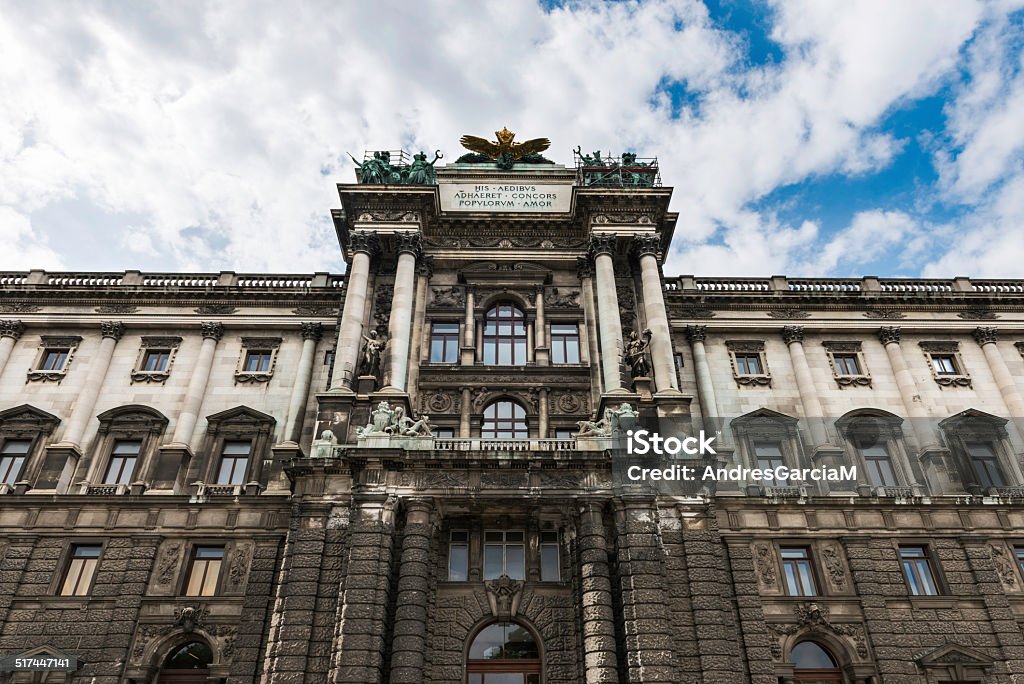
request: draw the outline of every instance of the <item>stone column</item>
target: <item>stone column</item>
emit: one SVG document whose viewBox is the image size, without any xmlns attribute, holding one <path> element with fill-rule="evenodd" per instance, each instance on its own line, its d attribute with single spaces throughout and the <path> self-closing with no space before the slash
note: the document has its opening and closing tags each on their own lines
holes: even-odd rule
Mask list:
<svg viewBox="0 0 1024 684">
<path fill-rule="evenodd" d="M 425 255 L 420 261 L 417 268 L 416 290 L 412 329 L 411 351 L 408 375 L 408 389 L 410 394 L 416 394 L 418 389 L 418 376 L 420 364 L 423 354 L 423 343 L 425 328 L 425 316 L 427 287 L 432 273 L 432 258 Z"/>
<path fill-rule="evenodd" d="M 658 252 L 660 248 L 660 238 L 656 235 L 641 235 L 633 238 L 634 250 L 640 262 L 645 315 L 648 329 L 652 332 L 650 347 L 655 383 L 658 392 L 673 390 L 678 391 L 678 381 L 674 366 L 670 331 L 663 293 L 663 286 L 658 264 Z"/>
<path fill-rule="evenodd" d="M 546 326 L 544 306 L 544 286 L 538 286 L 535 297 L 536 319 L 535 342 L 535 356 L 537 365 L 544 366 L 549 365 L 549 348 L 546 342 Z"/>
<path fill-rule="evenodd" d="M 582 621 L 585 680 L 588 684 L 601 683 L 618 683 L 616 644 L 607 542 L 601 504 L 586 501 L 580 504 L 580 519 L 578 545 L 580 557 Z"/>
<path fill-rule="evenodd" d="M 474 317 L 475 313 L 475 293 L 472 287 L 466 286 L 465 291 L 464 339 L 461 348 L 461 365 L 467 366 L 471 366 L 475 363 L 476 345 L 476 322 Z"/>
<path fill-rule="evenodd" d="M 460 439 L 468 439 L 471 435 L 470 417 L 471 413 L 471 387 L 461 387 L 461 405 L 460 426 L 459 435 Z"/>
<path fill-rule="evenodd" d="M 593 235 L 591 239 L 591 252 L 594 258 L 601 348 L 601 355 L 605 393 L 623 392 L 620 369 L 622 337 L 612 255 L 615 249 L 616 235 Z"/>
<path fill-rule="evenodd" d="M 581 282 L 583 311 L 586 334 L 585 342 L 588 350 L 588 361 L 591 365 L 592 393 L 592 399 L 595 405 L 602 392 L 602 384 L 601 369 L 597 362 L 600 357 L 594 302 L 593 273 L 593 265 L 588 257 L 577 257 L 577 274 Z"/>
<path fill-rule="evenodd" d="M 878 330 L 878 337 L 886 352 L 906 411 L 911 420 L 912 430 L 917 440 L 919 449 L 923 452 L 939 448 L 933 428 L 928 424 L 929 416 L 923 405 L 919 390 L 906 362 L 900 345 L 901 331 L 899 327 L 891 326 L 884 326 Z"/>
<path fill-rule="evenodd" d="M 424 667 L 427 627 L 427 616 L 430 568 L 430 545 L 432 534 L 431 515 L 432 503 L 429 499 L 417 498 L 406 501 L 406 519 L 403 533 L 393 630 L 390 682 L 397 684 L 421 684 L 424 680 Z"/>
<path fill-rule="evenodd" d="M 549 422 L 548 409 L 548 396 L 549 388 L 541 386 L 538 390 L 538 422 L 539 426 L 538 433 L 538 438 L 543 439 L 548 437 Z"/>
<path fill-rule="evenodd" d="M 73 411 L 63 434 L 62 443 L 72 444 L 80 448 L 88 425 L 92 419 L 96 402 L 100 393 L 115 347 L 125 330 L 124 324 L 116 321 L 105 321 L 100 324 L 102 337 L 100 346 L 90 364 L 84 386 L 76 397 Z"/>
<path fill-rule="evenodd" d="M 389 332 L 391 356 L 389 387 L 402 392 L 406 391 L 410 344 L 412 311 L 417 261 L 422 252 L 420 233 L 397 233 L 398 260 L 389 325 Z"/>
<path fill-rule="evenodd" d="M 793 367 L 805 419 L 808 424 L 813 447 L 819 447 L 828 443 L 824 422 L 824 413 L 814 380 L 806 358 L 803 345 L 804 335 L 804 326 L 789 325 L 782 328 L 782 337 L 788 347 Z"/>
<path fill-rule="evenodd" d="M 353 253 L 352 262 L 347 274 L 346 293 L 338 334 L 333 375 L 332 374 L 330 392 L 352 392 L 356 364 L 362 344 L 363 324 L 366 308 L 370 262 L 371 258 L 377 251 L 379 242 L 376 234 L 364 231 L 356 231 L 350 235 L 350 247 Z"/>
<path fill-rule="evenodd" d="M 310 387 L 315 358 L 317 342 L 322 338 L 322 325 L 318 323 L 301 323 L 301 332 L 303 343 L 299 361 L 295 374 L 295 380 L 289 402 L 283 439 L 287 441 L 298 442 L 301 436 L 304 415 Z"/>
<path fill-rule="evenodd" d="M 200 327 L 203 340 L 195 365 L 192 370 L 181 411 L 178 417 L 171 442 L 176 445 L 189 445 L 192 440 L 214 360 L 215 349 L 224 332 L 223 324 L 216 322 L 203 322 Z"/>
<path fill-rule="evenodd" d="M 692 350 L 699 401 L 704 418 L 717 420 L 722 417 L 716 397 L 710 367 L 708 363 L 704 342 L 706 338 L 706 325 L 689 325 L 686 329 L 686 334 Z M 714 426 L 708 426 L 708 429 L 714 429 Z"/>
<path fill-rule="evenodd" d="M 1009 412 L 1011 423 L 1017 430 L 1018 440 L 1024 433 L 1024 402 L 1004 358 L 998 348 L 997 341 L 998 330 L 994 327 L 978 327 L 973 333 L 974 338 L 982 349 L 994 378 Z M 1017 443 L 1016 448 L 1020 449 L 1021 445 Z"/>
<path fill-rule="evenodd" d="M 8 360 L 17 340 L 20 338 L 24 331 L 24 324 L 19 320 L 2 320 L 0 323 L 0 374 L 2 374 Z"/>
</svg>

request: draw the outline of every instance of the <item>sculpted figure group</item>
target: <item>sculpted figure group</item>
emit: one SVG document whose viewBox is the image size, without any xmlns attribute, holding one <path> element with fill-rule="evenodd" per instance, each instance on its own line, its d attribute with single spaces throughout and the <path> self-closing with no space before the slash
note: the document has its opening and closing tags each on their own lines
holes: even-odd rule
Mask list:
<svg viewBox="0 0 1024 684">
<path fill-rule="evenodd" d="M 601 419 L 594 421 L 585 420 L 577 422 L 578 430 L 576 437 L 608 437 L 622 431 L 623 419 L 635 419 L 638 415 L 629 403 L 623 403 L 616 409 L 606 408 Z"/>
<path fill-rule="evenodd" d="M 435 158 L 428 163 L 426 154 L 422 151 L 414 155 L 412 163 L 407 165 L 396 164 L 392 166 L 390 151 L 378 151 L 373 153 L 373 157 L 360 163 L 355 157 L 349 154 L 358 169 L 360 183 L 367 184 L 424 185 L 432 185 L 436 183 L 436 173 L 434 165 L 444 156 L 439 151 L 435 151 Z"/>
<path fill-rule="evenodd" d="M 391 407 L 386 400 L 380 402 L 376 408 L 371 412 L 367 425 L 356 430 L 356 435 L 360 438 L 382 436 L 420 437 L 433 437 L 433 427 L 430 423 L 429 416 L 425 415 L 417 420 L 407 415 L 404 407 L 400 406 Z"/>
</svg>

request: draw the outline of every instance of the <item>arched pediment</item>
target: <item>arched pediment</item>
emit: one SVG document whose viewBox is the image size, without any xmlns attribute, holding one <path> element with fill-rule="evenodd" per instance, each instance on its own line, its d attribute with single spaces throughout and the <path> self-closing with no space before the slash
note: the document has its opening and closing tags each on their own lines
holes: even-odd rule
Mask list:
<svg viewBox="0 0 1024 684">
<path fill-rule="evenodd" d="M 169 422 L 168 418 L 159 411 L 151 407 L 143 405 L 125 405 L 108 410 L 96 416 L 100 423 L 99 433 L 103 434 L 115 430 L 122 432 L 159 434 L 165 430 Z"/>
</svg>

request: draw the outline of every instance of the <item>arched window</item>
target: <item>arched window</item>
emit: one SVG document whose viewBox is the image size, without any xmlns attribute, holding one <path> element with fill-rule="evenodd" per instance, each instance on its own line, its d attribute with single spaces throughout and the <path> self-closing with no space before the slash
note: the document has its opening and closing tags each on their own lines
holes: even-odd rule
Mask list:
<svg viewBox="0 0 1024 684">
<path fill-rule="evenodd" d="M 494 306 L 485 315 L 483 334 L 483 362 L 488 365 L 509 366 L 521 366 L 527 363 L 527 335 L 525 313 L 511 303 L 502 303 Z"/>
<path fill-rule="evenodd" d="M 209 668 L 213 660 L 213 654 L 208 644 L 202 641 L 191 641 L 172 650 L 167 657 L 164 662 L 157 680 L 158 684 L 186 684 L 206 682 L 209 675 Z"/>
<path fill-rule="evenodd" d="M 499 400 L 488 405 L 484 411 L 484 416 L 481 428 L 481 437 L 485 439 L 527 439 L 529 435 L 525 409 L 515 402 L 508 400 Z"/>
<path fill-rule="evenodd" d="M 828 651 L 813 641 L 805 641 L 799 643 L 793 648 L 790 656 L 794 667 L 794 681 L 806 684 L 825 684 L 829 682 L 843 682 L 843 677 L 834 659 Z"/>
<path fill-rule="evenodd" d="M 470 646 L 466 667 L 468 684 L 541 684 L 541 663 L 538 645 L 529 631 L 520 625 L 513 623 L 496 623 L 487 626 L 477 634 Z"/>
</svg>

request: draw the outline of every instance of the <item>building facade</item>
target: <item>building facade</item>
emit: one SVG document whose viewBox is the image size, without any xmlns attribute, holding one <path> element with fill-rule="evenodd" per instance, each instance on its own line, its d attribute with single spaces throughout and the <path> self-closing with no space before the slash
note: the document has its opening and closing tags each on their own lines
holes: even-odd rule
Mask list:
<svg viewBox="0 0 1024 684">
<path fill-rule="evenodd" d="M 677 220 L 653 159 L 579 157 L 577 167 L 468 158 L 444 167 L 378 154 L 362 164 L 358 182 L 338 185 L 342 208 L 332 215 L 348 268 L 345 275 L 82 273 L 0 273 L 0 654 L 60 665 L 48 674 L 21 667 L 0 675 L 11 682 L 303 682 L 497 684 L 824 682 L 917 684 L 1018 681 L 1024 674 L 1024 281 L 676 277 L 661 273 Z M 686 482 L 636 482 L 622 475 L 631 457 L 620 448 L 628 428 L 714 436 L 715 449 L 678 461 L 737 475 Z M 855 469 L 854 478 L 821 481 L 788 475 L 778 469 Z"/>
</svg>

